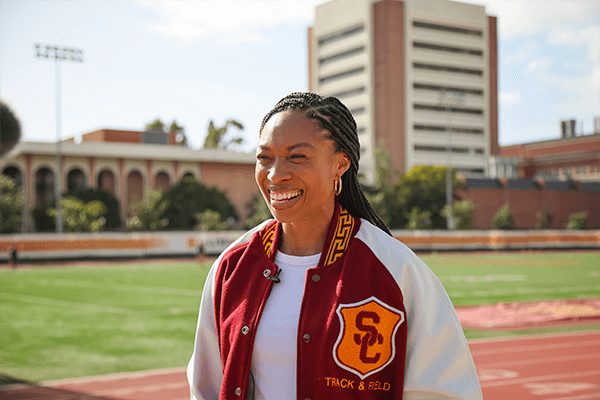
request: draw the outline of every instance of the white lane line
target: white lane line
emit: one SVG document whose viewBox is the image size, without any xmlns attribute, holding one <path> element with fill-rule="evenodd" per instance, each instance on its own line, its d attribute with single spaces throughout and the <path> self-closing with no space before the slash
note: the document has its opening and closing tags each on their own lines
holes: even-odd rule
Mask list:
<svg viewBox="0 0 600 400">
<path fill-rule="evenodd" d="M 580 395 L 576 396 L 562 397 L 558 398 L 548 399 L 546 400 L 587 400 L 600 399 L 600 392 L 596 393 L 595 393 Z"/>
<path fill-rule="evenodd" d="M 535 382 L 552 380 L 563 379 L 576 378 L 589 376 L 596 375 L 600 376 L 600 370 L 596 370 L 592 371 L 586 371 L 573 373 L 561 374 L 547 375 L 524 378 L 520 378 L 501 381 L 495 382 L 485 382 L 481 383 L 481 388 L 488 387 L 505 386 Z"/>
<path fill-rule="evenodd" d="M 72 301 L 47 298 L 45 297 L 31 296 L 19 294 L 14 294 L 2 292 L 0 298 L 10 300 L 36 304 L 40 304 L 65 307 L 81 309 L 88 311 L 97 312 L 130 315 L 141 314 L 144 312 L 135 310 L 118 307 L 97 305 L 93 304 Z"/>
<path fill-rule="evenodd" d="M 520 360 L 507 361 L 475 365 L 479 368 L 496 368 L 513 366 L 530 365 L 546 363 L 552 363 L 572 361 L 586 360 L 591 359 L 600 360 L 600 353 L 596 353 L 592 354 L 579 355 L 567 356 L 539 358 Z"/>
<path fill-rule="evenodd" d="M 502 348 L 486 350 L 477 350 L 470 352 L 474 356 L 479 356 L 495 354 L 499 353 L 504 354 L 510 352 L 535 351 L 547 350 L 551 350 L 565 348 L 572 348 L 589 346 L 600 347 L 600 340 L 592 340 L 588 341 L 572 342 L 563 343 L 547 344 L 524 346 L 516 346 L 514 347 L 506 346 Z"/>
<path fill-rule="evenodd" d="M 161 294 L 200 298 L 202 291 L 200 290 L 190 290 L 174 288 L 137 285 L 116 284 L 109 282 L 103 285 L 92 281 L 69 280 L 65 279 L 46 279 L 37 281 L 36 284 L 44 285 L 63 286 L 70 287 L 89 288 L 105 290 L 117 290 L 137 292 L 147 294 Z"/>
<path fill-rule="evenodd" d="M 506 336 L 491 338 L 469 339 L 468 341 L 469 345 L 473 345 L 476 347 L 480 344 L 495 343 L 509 341 L 519 341 L 523 342 L 530 341 L 538 341 L 546 339 L 567 338 L 574 336 L 586 336 L 584 335 L 597 336 L 600 340 L 600 331 L 596 330 L 581 330 L 583 331 L 565 332 L 557 332 L 529 335 L 518 335 Z"/>
</svg>

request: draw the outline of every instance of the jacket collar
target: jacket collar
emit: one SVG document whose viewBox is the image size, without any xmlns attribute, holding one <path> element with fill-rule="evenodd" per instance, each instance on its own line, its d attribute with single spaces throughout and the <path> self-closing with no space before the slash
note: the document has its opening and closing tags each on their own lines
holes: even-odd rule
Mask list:
<svg viewBox="0 0 600 400">
<path fill-rule="evenodd" d="M 358 231 L 361 223 L 360 219 L 353 217 L 336 201 L 333 217 L 330 222 L 318 266 L 326 266 L 332 264 L 342 256 L 349 247 L 350 241 Z M 279 221 L 273 220 L 260 232 L 261 243 L 266 256 L 273 262 L 275 258 L 275 254 L 279 247 L 281 241 L 282 229 L 282 225 Z"/>
</svg>

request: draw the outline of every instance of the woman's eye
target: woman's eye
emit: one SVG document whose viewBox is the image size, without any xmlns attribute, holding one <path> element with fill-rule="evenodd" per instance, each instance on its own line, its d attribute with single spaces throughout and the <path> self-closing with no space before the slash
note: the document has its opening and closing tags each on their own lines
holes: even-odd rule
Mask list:
<svg viewBox="0 0 600 400">
<path fill-rule="evenodd" d="M 295 161 L 299 161 L 304 159 L 307 158 L 303 155 L 299 154 L 293 154 L 295 155 L 291 155 L 290 158 L 291 159 Z"/>
<path fill-rule="evenodd" d="M 265 155 L 257 155 L 257 160 L 262 162 L 266 162 L 270 160 L 270 157 L 269 157 Z"/>
</svg>

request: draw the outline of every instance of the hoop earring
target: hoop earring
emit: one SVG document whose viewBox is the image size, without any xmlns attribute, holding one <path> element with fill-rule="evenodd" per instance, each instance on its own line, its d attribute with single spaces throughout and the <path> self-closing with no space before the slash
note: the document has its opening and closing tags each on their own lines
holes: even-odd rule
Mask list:
<svg viewBox="0 0 600 400">
<path fill-rule="evenodd" d="M 341 194 L 342 190 L 342 180 L 340 175 L 337 180 L 334 183 L 334 187 L 335 195 L 338 196 Z"/>
</svg>

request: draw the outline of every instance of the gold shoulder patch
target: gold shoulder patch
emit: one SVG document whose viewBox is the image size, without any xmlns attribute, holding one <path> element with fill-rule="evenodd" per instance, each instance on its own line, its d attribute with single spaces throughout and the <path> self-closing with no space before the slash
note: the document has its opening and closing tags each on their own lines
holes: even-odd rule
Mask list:
<svg viewBox="0 0 600 400">
<path fill-rule="evenodd" d="M 404 313 L 386 304 L 373 296 L 357 303 L 339 305 L 336 312 L 340 320 L 341 327 L 339 336 L 334 346 L 333 357 L 338 366 L 357 375 L 363 380 L 370 375 L 380 371 L 393 361 L 395 354 L 395 336 L 398 329 L 405 319 Z"/>
</svg>

